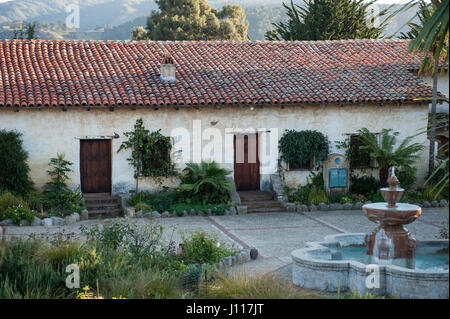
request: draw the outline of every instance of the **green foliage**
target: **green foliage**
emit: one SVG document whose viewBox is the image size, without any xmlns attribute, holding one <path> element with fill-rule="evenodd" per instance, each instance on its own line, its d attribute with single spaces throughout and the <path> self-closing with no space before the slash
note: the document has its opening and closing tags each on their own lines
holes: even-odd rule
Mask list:
<svg viewBox="0 0 450 319">
<path fill-rule="evenodd" d="M 182 258 L 187 264 L 193 263 L 197 264 L 210 263 L 214 264 L 219 262 L 221 258 L 233 255 L 233 251 L 226 248 L 228 246 L 224 243 L 219 241 L 216 234 L 209 234 L 202 231 L 198 231 L 190 234 L 190 236 L 186 238 L 183 234 L 182 240 L 183 254 Z"/>
<path fill-rule="evenodd" d="M 133 40 L 140 40 L 149 39 L 152 40 L 247 40 L 247 35 L 248 23 L 246 20 L 244 9 L 238 5 L 226 5 L 219 11 L 209 5 L 207 0 L 156 0 L 160 10 L 158 11 L 153 11 L 147 21 L 147 32 L 141 29 L 133 29 Z"/>
<path fill-rule="evenodd" d="M 162 211 L 169 211 L 172 206 L 180 200 L 182 199 L 181 194 L 175 190 L 167 187 L 163 187 L 162 191 L 156 193 L 142 192 L 130 197 L 127 202 L 132 206 L 135 206 L 139 203 L 144 203 L 152 207 L 153 210 L 161 212 Z"/>
<path fill-rule="evenodd" d="M 58 153 L 56 158 L 51 158 L 49 164 L 50 168 L 47 172 L 50 177 L 50 182 L 48 182 L 43 186 L 45 201 L 45 207 L 50 209 L 53 214 L 64 216 L 73 212 L 83 209 L 82 194 L 79 188 L 73 193 L 68 187 L 67 182 L 69 179 L 68 174 L 72 171 L 70 167 L 73 163 L 66 160 L 64 154 L 60 154 Z"/>
<path fill-rule="evenodd" d="M 28 153 L 24 150 L 21 138 L 22 134 L 15 131 L 9 131 L 2 129 L 0 133 L 0 191 L 8 190 L 17 195 L 24 195 L 32 190 L 33 182 L 27 177 L 30 170 L 27 163 Z"/>
<path fill-rule="evenodd" d="M 308 204 L 313 205 L 311 204 L 317 205 L 321 203 L 329 203 L 329 200 L 325 190 L 316 188 L 317 187 L 313 187 L 310 191 L 308 195 Z"/>
<path fill-rule="evenodd" d="M 417 169 L 414 167 L 405 166 L 407 167 L 403 167 L 395 173 L 400 183 L 400 187 L 404 188 L 406 190 L 411 190 L 413 187 L 416 181 Z"/>
<path fill-rule="evenodd" d="M 347 140 L 341 141 L 336 141 L 336 148 L 339 149 L 343 150 L 345 152 L 345 156 L 348 160 L 350 165 L 350 170 L 352 171 L 359 168 L 358 165 L 359 161 L 364 163 L 369 161 L 367 160 L 370 159 L 370 153 L 368 150 L 360 148 L 356 149 L 356 145 L 351 145 L 350 140 L 351 142 L 350 138 L 345 139 Z"/>
<path fill-rule="evenodd" d="M 448 58 L 449 44 L 448 40 L 449 30 L 449 0 L 433 0 L 432 2 L 433 8 L 424 8 L 418 16 L 422 16 L 421 22 L 424 24 L 421 26 L 417 25 L 413 27 L 414 31 L 412 35 L 415 37 L 410 46 L 410 51 L 414 53 L 418 51 L 428 53 L 424 55 L 420 70 L 422 72 L 434 73 L 438 68 L 440 61 L 443 63 L 448 65 Z M 410 1 L 414 3 L 418 1 Z"/>
<path fill-rule="evenodd" d="M 15 224 L 19 225 L 21 220 L 26 220 L 31 223 L 33 220 L 35 216 L 35 214 L 27 208 L 20 205 L 18 206 L 14 206 L 7 208 L 5 212 L 3 214 L 3 218 L 6 219 L 11 219 Z"/>
<path fill-rule="evenodd" d="M 13 40 L 14 39 L 27 39 L 29 40 L 36 39 L 35 32 L 36 34 L 36 24 L 34 23 L 28 22 L 30 23 L 25 23 L 22 25 L 21 25 L 19 29 L 14 30 Z M 23 28 L 25 25 L 25 29 Z"/>
<path fill-rule="evenodd" d="M 290 202 L 294 202 L 298 204 L 318 204 L 322 202 L 326 203 L 330 202 L 324 188 L 324 184 L 323 177 L 321 173 L 317 173 L 311 172 L 310 176 L 308 176 L 308 180 L 307 184 L 303 186 L 299 185 L 297 189 L 292 189 L 288 187 L 285 187 L 285 194 Z"/>
<path fill-rule="evenodd" d="M 11 192 L 7 191 L 5 191 L 0 193 L 0 220 L 6 219 L 5 215 L 4 215 L 7 209 L 10 208 L 14 207 L 18 207 L 20 206 L 26 208 L 24 209 L 29 208 L 26 201 L 25 201 L 19 196 L 14 196 Z"/>
<path fill-rule="evenodd" d="M 170 205 L 169 212 L 176 211 L 177 215 L 181 215 L 185 209 L 188 213 L 191 209 L 193 209 L 197 212 L 201 211 L 206 213 L 208 209 L 210 209 L 212 214 L 215 215 L 224 215 L 225 212 L 229 205 L 225 204 L 204 204 L 206 205 L 198 204 L 178 203 L 171 206 Z"/>
<path fill-rule="evenodd" d="M 183 171 L 183 175 L 181 179 L 181 183 L 178 189 L 180 192 L 184 193 L 186 198 L 196 199 L 203 204 L 214 204 L 227 203 L 230 199 L 230 194 L 232 183 L 225 177 L 231 172 L 225 169 L 220 168 L 218 164 L 213 161 L 212 163 L 202 162 L 200 164 L 194 163 L 187 163 L 186 167 Z"/>
<path fill-rule="evenodd" d="M 135 204 L 135 208 L 136 212 L 141 211 L 143 211 L 145 213 L 152 212 L 152 207 L 149 205 L 143 202 L 142 202 Z"/>
<path fill-rule="evenodd" d="M 323 161 L 327 157 L 329 150 L 329 146 L 328 139 L 320 132 L 308 130 L 304 131 L 286 130 L 279 141 L 280 161 L 284 161 L 290 165 L 299 166 L 306 164 L 314 157 L 316 163 Z"/>
<path fill-rule="evenodd" d="M 415 39 L 418 35 L 422 29 L 427 20 L 431 17 L 434 11 L 434 8 L 432 3 L 428 3 L 422 0 L 419 3 L 419 7 L 417 12 L 417 16 L 419 20 L 419 24 L 412 22 L 413 21 L 408 22 L 408 27 L 409 25 L 410 30 L 405 33 L 401 31 L 399 38 L 404 39 Z"/>
<path fill-rule="evenodd" d="M 372 159 L 376 161 L 379 167 L 379 180 L 384 186 L 388 177 L 388 169 L 393 166 L 398 167 L 410 167 L 414 162 L 420 158 L 419 153 L 423 150 L 424 146 L 418 143 L 411 143 L 415 136 L 409 136 L 404 139 L 394 151 L 394 147 L 396 143 L 396 138 L 399 134 L 399 132 L 392 132 L 392 129 L 383 129 L 381 132 L 381 144 L 379 144 L 375 134 L 371 133 L 367 128 L 363 128 L 358 131 L 360 135 L 358 137 L 364 144 L 361 148 L 369 151 Z"/>
<path fill-rule="evenodd" d="M 132 206 L 134 207 L 137 204 L 146 200 L 149 194 L 145 192 L 139 192 L 138 194 L 130 196 L 127 200 L 127 203 Z"/>
<path fill-rule="evenodd" d="M 352 175 L 351 177 L 351 181 L 350 192 L 354 194 L 360 194 L 366 196 L 369 194 L 376 192 L 380 187 L 381 186 L 379 180 L 372 176 L 361 175 L 363 176 L 356 175 Z"/>
<path fill-rule="evenodd" d="M 129 163 L 134 169 L 134 177 L 137 178 L 141 176 L 160 177 L 167 177 L 176 175 L 175 166 L 171 159 L 170 154 L 172 149 L 172 145 L 169 137 L 162 135 L 159 130 L 152 132 L 144 128 L 142 117 L 135 122 L 134 131 L 126 132 L 123 134 L 129 139 L 122 142 L 117 152 L 128 149 L 131 149 L 131 157 L 127 159 Z"/>
<path fill-rule="evenodd" d="M 352 39 L 379 38 L 387 21 L 386 19 L 380 26 L 375 26 L 375 18 L 385 16 L 387 11 L 383 10 L 376 16 L 368 14 L 369 8 L 375 1 L 349 0 L 304 0 L 305 7 L 298 6 L 291 0 L 290 5 L 283 3 L 284 9 L 285 7 L 288 18 L 287 22 L 273 23 L 274 28 L 276 29 L 266 32 L 266 40 L 284 40 L 288 41 L 303 40 L 331 40 Z"/>
</svg>

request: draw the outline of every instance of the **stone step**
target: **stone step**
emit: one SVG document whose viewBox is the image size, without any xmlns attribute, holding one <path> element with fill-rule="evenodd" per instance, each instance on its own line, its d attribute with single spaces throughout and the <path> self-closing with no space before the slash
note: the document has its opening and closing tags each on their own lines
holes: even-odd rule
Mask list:
<svg viewBox="0 0 450 319">
<path fill-rule="evenodd" d="M 239 191 L 238 193 L 241 199 L 241 202 L 257 201 L 272 200 L 273 200 L 273 194 L 268 192 L 260 191 Z"/>
<path fill-rule="evenodd" d="M 86 205 L 94 205 L 104 203 L 109 203 L 120 204 L 120 198 L 118 197 L 107 196 L 99 197 L 101 196 L 93 197 L 94 196 L 88 197 L 84 196 L 84 200 Z"/>
<path fill-rule="evenodd" d="M 120 217 L 122 214 L 122 210 L 120 209 L 109 209 L 107 210 L 97 210 L 89 211 L 89 212 L 88 216 L 90 220 L 95 219 L 112 218 L 116 217 Z"/>
<path fill-rule="evenodd" d="M 86 203 L 86 209 L 87 207 L 88 211 L 95 210 L 102 210 L 115 209 L 119 209 L 121 208 L 120 203 L 116 202 L 111 203 L 107 202 L 102 202 L 98 203 Z"/>
</svg>

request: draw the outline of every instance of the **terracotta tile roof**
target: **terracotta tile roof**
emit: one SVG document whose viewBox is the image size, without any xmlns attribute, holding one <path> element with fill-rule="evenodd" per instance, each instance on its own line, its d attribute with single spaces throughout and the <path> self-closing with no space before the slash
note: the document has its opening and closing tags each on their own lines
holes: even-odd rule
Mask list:
<svg viewBox="0 0 450 319">
<path fill-rule="evenodd" d="M 392 102 L 410 102 L 419 97 L 431 97 L 431 87 L 422 83 L 410 70 L 417 69 L 419 58 L 407 55 L 407 42 L 400 40 L 363 40 L 300 42 L 174 42 L 86 41 L 1 40 L 0 45 L 0 106 L 44 107 L 49 106 L 110 106 L 139 105 L 150 106 L 173 105 L 179 106 L 221 104 L 274 104 Z M 162 81 L 159 75 L 159 65 L 167 52 L 175 60 L 177 79 L 174 83 Z"/>
</svg>

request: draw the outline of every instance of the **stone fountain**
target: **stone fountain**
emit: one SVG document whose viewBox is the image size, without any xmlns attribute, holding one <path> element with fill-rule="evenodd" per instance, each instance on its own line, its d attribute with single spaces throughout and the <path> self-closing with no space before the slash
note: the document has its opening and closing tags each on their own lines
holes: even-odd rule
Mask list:
<svg viewBox="0 0 450 319">
<path fill-rule="evenodd" d="M 397 296 L 401 298 L 449 298 L 448 240 L 439 240 L 417 241 L 404 226 L 415 221 L 420 215 L 422 211 L 419 206 L 399 202 L 404 192 L 400 185 L 393 168 L 388 181 L 388 187 L 380 189 L 382 195 L 386 202 L 366 204 L 362 207 L 364 214 L 369 220 L 379 225 L 370 233 L 346 233 L 327 236 L 322 242 L 308 242 L 307 247 L 293 251 L 291 255 L 293 261 L 292 272 L 293 283 L 301 287 L 332 292 L 348 290 L 353 290 L 361 294 L 369 293 L 387 296 Z"/>
<path fill-rule="evenodd" d="M 379 189 L 386 203 L 373 203 L 364 205 L 362 208 L 366 217 L 372 221 L 380 224 L 372 233 L 365 236 L 365 242 L 367 246 L 367 255 L 370 256 L 369 261 L 374 264 L 393 264 L 409 268 L 414 268 L 415 253 L 417 242 L 410 234 L 404 225 L 411 223 L 417 219 L 421 213 L 421 208 L 416 205 L 402 203 L 398 203 L 404 193 L 404 189 L 398 187 L 399 181 L 395 175 L 394 167 L 392 170 L 392 174 L 387 180 L 389 187 Z"/>
</svg>

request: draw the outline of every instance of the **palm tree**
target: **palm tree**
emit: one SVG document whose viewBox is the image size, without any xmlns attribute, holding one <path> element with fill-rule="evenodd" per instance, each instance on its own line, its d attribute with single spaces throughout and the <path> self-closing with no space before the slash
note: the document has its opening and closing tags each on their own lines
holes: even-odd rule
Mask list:
<svg viewBox="0 0 450 319">
<path fill-rule="evenodd" d="M 201 162 L 200 164 L 194 163 L 187 163 L 186 167 L 183 171 L 184 175 L 182 176 L 181 183 L 179 187 L 180 190 L 187 192 L 194 196 L 198 195 L 202 195 L 206 203 L 228 202 L 229 197 L 229 193 L 232 187 L 232 182 L 226 179 L 226 175 L 230 174 L 231 172 L 220 167 L 215 161 L 211 162 Z"/>
<path fill-rule="evenodd" d="M 392 129 L 383 129 L 381 132 L 381 143 L 378 145 L 377 137 L 366 128 L 363 128 L 358 131 L 360 135 L 358 137 L 364 145 L 359 148 L 368 151 L 372 159 L 376 161 L 379 167 L 379 177 L 381 185 L 386 185 L 390 167 L 394 166 L 399 167 L 409 167 L 421 157 L 417 154 L 425 147 L 418 143 L 409 144 L 415 136 L 406 137 L 394 151 L 394 147 L 396 143 L 396 138 L 399 134 L 399 132 L 392 132 Z"/>
<path fill-rule="evenodd" d="M 430 125 L 429 172 L 429 176 L 435 171 L 435 142 L 436 122 L 435 117 L 437 100 L 438 102 L 437 90 L 439 67 L 440 63 L 442 68 L 443 64 L 448 64 L 449 34 L 449 0 L 432 0 L 430 5 L 421 0 L 411 0 L 402 7 L 397 12 L 410 8 L 419 3 L 419 12 L 417 14 L 422 25 L 418 24 L 409 23 L 411 30 L 408 34 L 413 38 L 409 50 L 411 53 L 420 52 L 425 53 L 418 73 L 429 73 L 433 78 L 432 105 L 430 115 Z"/>
</svg>

